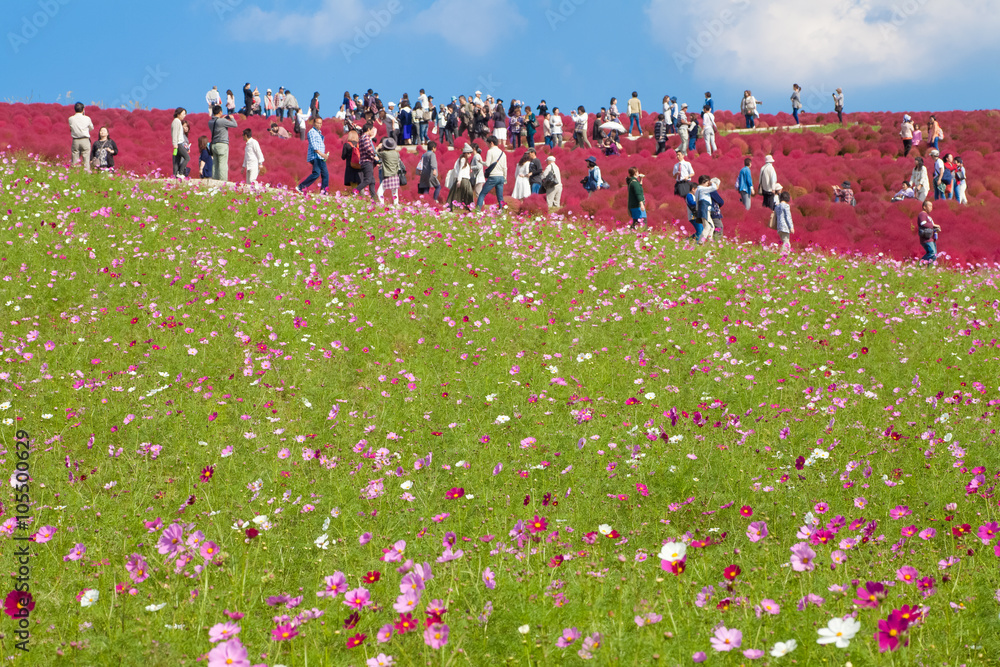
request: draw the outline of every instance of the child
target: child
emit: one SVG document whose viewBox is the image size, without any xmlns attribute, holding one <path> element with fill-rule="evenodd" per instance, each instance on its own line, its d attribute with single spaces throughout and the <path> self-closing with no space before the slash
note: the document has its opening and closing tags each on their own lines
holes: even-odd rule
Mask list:
<svg viewBox="0 0 1000 667">
<path fill-rule="evenodd" d="M 199 146 L 200 158 L 199 156 L 201 178 L 208 179 L 212 177 L 213 163 L 213 157 L 210 150 L 207 136 L 201 135 L 198 140 Z"/>
<path fill-rule="evenodd" d="M 256 182 L 259 171 L 264 161 L 264 157 L 261 151 L 258 141 L 252 137 L 252 131 L 249 127 L 243 130 L 243 137 L 245 141 L 245 154 L 243 166 L 246 176 L 246 183 L 251 184 Z"/>
</svg>

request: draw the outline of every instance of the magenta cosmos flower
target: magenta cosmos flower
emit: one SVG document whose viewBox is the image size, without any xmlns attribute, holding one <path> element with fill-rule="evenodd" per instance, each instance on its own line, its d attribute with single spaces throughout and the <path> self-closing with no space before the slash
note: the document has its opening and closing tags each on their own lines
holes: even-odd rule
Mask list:
<svg viewBox="0 0 1000 667">
<path fill-rule="evenodd" d="M 805 542 L 794 545 L 791 549 L 792 554 L 790 562 L 794 571 L 800 572 L 813 570 L 815 567 L 814 561 L 816 554 Z"/>
<path fill-rule="evenodd" d="M 272 639 L 275 641 L 287 641 L 292 639 L 299 634 L 298 633 L 295 627 L 290 624 L 280 624 L 272 632 Z"/>
<path fill-rule="evenodd" d="M 903 619 L 899 611 L 895 610 L 889 616 L 887 620 L 878 620 L 878 630 L 873 634 L 878 643 L 880 652 L 895 651 L 899 646 L 901 642 L 905 646 L 909 643 L 906 634 L 906 630 L 908 626 L 908 622 Z"/>
<path fill-rule="evenodd" d="M 234 638 L 217 645 L 208 653 L 208 667 L 251 667 L 247 651 L 238 638 Z"/>
<path fill-rule="evenodd" d="M 449 629 L 447 625 L 442 623 L 433 623 L 425 629 L 423 636 L 425 644 L 434 649 L 439 649 L 447 644 Z"/>
<path fill-rule="evenodd" d="M 133 582 L 137 584 L 147 579 L 149 575 L 147 563 L 141 555 L 137 553 L 132 553 L 125 566 L 128 573 Z"/>
<path fill-rule="evenodd" d="M 903 518 L 912 514 L 912 512 L 908 506 L 899 505 L 895 507 L 891 510 L 889 514 L 892 519 L 897 520 Z"/>
<path fill-rule="evenodd" d="M 361 609 L 367 606 L 371 603 L 369 591 L 362 587 L 357 588 L 345 593 L 344 603 L 350 607 L 356 609 Z"/>
<path fill-rule="evenodd" d="M 711 645 L 716 651 L 723 652 L 727 652 L 737 648 L 742 644 L 742 632 L 736 629 L 728 629 L 724 626 L 717 628 L 714 636 L 710 640 Z"/>
<path fill-rule="evenodd" d="M 325 589 L 317 592 L 317 597 L 333 597 L 348 590 L 348 586 L 345 575 L 341 571 L 337 571 L 332 575 L 324 577 Z"/>
</svg>

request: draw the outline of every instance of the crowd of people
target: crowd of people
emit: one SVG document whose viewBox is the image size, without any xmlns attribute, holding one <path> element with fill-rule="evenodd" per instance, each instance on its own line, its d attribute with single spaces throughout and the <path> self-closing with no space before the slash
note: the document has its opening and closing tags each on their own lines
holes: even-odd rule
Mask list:
<svg viewBox="0 0 1000 667">
<path fill-rule="evenodd" d="M 506 151 L 526 147 L 515 168 L 512 199 L 544 194 L 549 209 L 560 208 L 564 184 L 556 158 L 550 154 L 543 165 L 535 144 L 540 138 L 548 148 L 563 147 L 569 132 L 573 148 L 587 148 L 607 158 L 622 155 L 621 137 L 643 136 L 642 103 L 635 90 L 625 104 L 629 127 L 622 125 L 617 97 L 596 113 L 594 123 L 582 104 L 570 112 L 572 127 L 566 130 L 558 106 L 551 109 L 543 98 L 535 108 L 516 99 L 509 102 L 478 92 L 453 97 L 440 105 L 422 89 L 412 103 L 406 93 L 397 102 L 385 102 L 371 88 L 362 95 L 345 93 L 334 117 L 343 121 L 344 185 L 383 203 L 388 192 L 396 204 L 407 175 L 399 150 L 407 145 L 424 149 L 417 166 L 417 192 L 440 203 L 442 186 L 448 189 L 446 205 L 482 208 L 491 194 L 503 208 L 508 172 Z M 720 179 L 696 174 L 688 158 L 701 137 L 707 155 L 717 155 L 715 107 L 711 92 L 707 92 L 698 114 L 669 94 L 664 97 L 653 127 L 646 130 L 656 142 L 656 156 L 671 150 L 678 160 L 673 168 L 674 194 L 684 199 L 694 233 L 691 238 L 699 245 L 723 236 L 722 208 L 726 203 L 718 191 Z M 304 109 L 290 90 L 279 86 L 275 95 L 269 87 L 263 96 L 249 82 L 244 85 L 241 115 L 275 117 L 267 131 L 273 136 L 287 139 L 293 136 L 306 141 L 306 160 L 313 170 L 297 187 L 301 193 L 318 181 L 321 192 L 329 190 L 328 153 L 325 148 L 319 92 L 315 91 Z M 923 156 L 916 157 L 914 170 L 891 200 L 926 200 L 932 191 L 935 200 L 950 199 L 965 204 L 967 178 L 962 158 L 938 152 L 944 133 L 933 114 L 927 122 L 928 158 L 933 161 L 930 176 Z M 198 176 L 228 181 L 229 130 L 238 128 L 236 99 L 231 89 L 223 96 L 215 85 L 204 97 L 209 109 L 209 134 L 198 137 Z M 747 157 L 735 183 L 742 205 L 749 211 L 754 195 L 759 195 L 786 252 L 793 229 L 789 195 L 778 181 L 773 156 L 767 155 L 756 179 L 751 172 L 753 157 Z M 91 143 L 92 123 L 78 102 L 70 121 L 73 163 L 83 162 L 86 169 L 112 169 L 118 149 L 107 127 L 100 128 L 97 141 Z M 177 107 L 170 127 L 174 178 L 190 177 L 191 146 L 186 108 Z M 633 229 L 647 220 L 642 174 L 632 167 L 625 183 Z M 244 143 L 243 180 L 255 183 L 266 159 L 250 128 L 241 130 Z M 611 186 L 602 177 L 596 156 L 590 155 L 581 185 L 588 194 Z M 922 133 L 907 113 L 900 128 L 904 158 L 924 140 Z M 762 102 L 746 89 L 739 104 L 747 128 L 754 130 Z M 439 167 L 438 147 L 456 148 L 463 135 L 468 136 L 450 170 Z M 832 186 L 835 201 L 855 206 L 856 198 L 850 182 Z M 792 114 L 797 125 L 802 107 L 800 85 L 793 84 L 791 99 Z M 833 95 L 834 109 L 843 125 L 844 93 L 839 87 Z M 936 232 L 924 257 L 930 262 L 936 257 Z M 292 134 L 283 124 L 291 119 Z M 927 207 L 920 213 L 930 219 Z"/>
</svg>

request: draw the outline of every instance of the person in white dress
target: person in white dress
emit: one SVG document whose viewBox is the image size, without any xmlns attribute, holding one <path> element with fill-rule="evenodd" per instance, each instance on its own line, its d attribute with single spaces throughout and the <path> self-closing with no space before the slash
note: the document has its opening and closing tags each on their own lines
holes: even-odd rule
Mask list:
<svg viewBox="0 0 1000 667">
<path fill-rule="evenodd" d="M 516 168 L 516 175 L 514 188 L 511 197 L 518 200 L 523 199 L 531 195 L 531 187 L 529 178 L 530 174 L 530 166 L 531 160 L 527 152 L 526 152 L 519 161 Z"/>
</svg>

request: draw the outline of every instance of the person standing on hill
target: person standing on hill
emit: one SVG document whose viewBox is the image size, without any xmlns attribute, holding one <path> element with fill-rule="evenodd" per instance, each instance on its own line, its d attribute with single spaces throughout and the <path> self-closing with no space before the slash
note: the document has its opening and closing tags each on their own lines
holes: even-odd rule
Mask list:
<svg viewBox="0 0 1000 667">
<path fill-rule="evenodd" d="M 107 127 L 102 127 L 99 131 L 99 137 L 92 147 L 90 157 L 97 169 L 114 169 L 114 156 L 118 154 L 117 144 L 110 137 L 109 131 Z"/>
<path fill-rule="evenodd" d="M 361 181 L 359 185 L 359 192 L 368 187 L 371 200 L 374 202 L 377 198 L 377 187 L 375 183 L 374 168 L 376 157 L 373 141 L 376 130 L 374 124 L 368 123 L 362 129 L 359 139 L 359 151 L 361 170 Z"/>
<path fill-rule="evenodd" d="M 91 172 L 90 160 L 91 146 L 90 133 L 94 130 L 94 126 L 90 118 L 84 114 L 85 107 L 80 101 L 74 105 L 75 114 L 69 118 L 69 124 L 71 131 L 71 155 L 73 167 L 77 165 L 82 158 L 85 171 Z"/>
<path fill-rule="evenodd" d="M 790 194 L 786 192 L 782 192 L 780 196 L 779 201 L 774 211 L 776 226 L 776 230 L 781 241 L 780 255 L 786 255 L 791 251 L 790 242 L 790 236 L 794 231 L 794 226 L 791 213 L 790 204 Z"/>
<path fill-rule="evenodd" d="M 704 139 L 707 153 L 710 156 L 718 157 L 716 154 L 718 150 L 716 140 L 717 126 L 714 113 L 709 105 L 706 104 L 703 108 L 703 112 L 702 116 L 703 122 L 702 132 Z"/>
<path fill-rule="evenodd" d="M 838 118 L 841 125 L 844 124 L 843 114 L 844 106 L 844 96 L 841 88 L 837 88 L 835 93 L 832 94 L 835 106 L 835 110 L 838 115 Z"/>
<path fill-rule="evenodd" d="M 740 194 L 741 200 L 744 205 L 746 210 L 750 210 L 751 206 L 751 199 L 754 193 L 751 169 L 752 161 L 752 157 L 746 157 L 744 161 L 744 167 L 739 171 L 737 182 L 737 189 Z"/>
<path fill-rule="evenodd" d="M 803 106 L 800 98 L 801 88 L 797 83 L 793 85 L 793 91 L 791 98 L 793 112 L 793 116 L 797 125 L 800 125 L 799 114 Z"/>
<path fill-rule="evenodd" d="M 677 149 L 676 154 L 678 160 L 673 169 L 673 175 L 675 179 L 674 191 L 675 195 L 685 198 L 692 189 L 692 179 L 694 175 L 694 171 L 693 167 L 686 159 L 686 154 Z"/>
<path fill-rule="evenodd" d="M 934 190 L 934 200 L 947 199 L 947 184 L 944 180 L 946 171 L 944 162 L 941 158 L 938 149 L 932 149 L 928 152 L 928 156 L 934 161 L 932 179 L 932 186 Z"/>
<path fill-rule="evenodd" d="M 213 179 L 223 181 L 228 181 L 228 166 L 229 142 L 228 129 L 237 127 L 237 123 L 229 115 L 223 116 L 222 107 L 217 105 L 213 110 L 214 114 L 209 123 L 211 135 L 211 150 L 213 158 Z"/>
<path fill-rule="evenodd" d="M 714 103 L 711 92 L 707 91 L 705 94 L 705 100 L 703 106 L 707 106 L 714 115 Z"/>
<path fill-rule="evenodd" d="M 438 163 L 435 151 L 437 145 L 434 140 L 430 140 L 425 146 L 425 151 L 417 165 L 417 171 L 419 174 L 419 179 L 417 189 L 418 195 L 424 195 L 432 189 L 434 190 L 432 198 L 435 203 L 438 201 L 441 187 L 438 171 Z"/>
<path fill-rule="evenodd" d="M 687 112 L 687 105 L 685 102 L 681 107 L 677 121 L 677 129 L 680 140 L 680 144 L 676 150 L 680 153 L 687 155 L 689 149 L 690 127 Z"/>
<path fill-rule="evenodd" d="M 776 189 L 777 181 L 776 171 L 774 167 L 774 157 L 768 154 L 765 158 L 765 164 L 760 173 L 759 178 L 759 191 L 763 197 L 763 206 L 768 209 L 774 210 L 776 202 L 774 194 Z"/>
<path fill-rule="evenodd" d="M 583 147 L 592 148 L 592 144 L 587 136 L 589 117 L 585 110 L 584 106 L 580 105 L 575 113 L 571 109 L 571 116 L 574 123 L 574 150 Z"/>
<path fill-rule="evenodd" d="M 745 118 L 746 129 L 751 129 L 755 128 L 755 119 L 758 114 L 757 110 L 757 106 L 764 103 L 757 100 L 752 94 L 750 90 L 745 90 L 743 99 L 741 100 L 740 109 Z"/>
<path fill-rule="evenodd" d="M 926 254 L 920 260 L 932 265 L 936 260 L 937 255 L 936 244 L 937 234 L 941 229 L 933 220 L 930 215 L 933 209 L 933 201 L 925 201 L 922 206 L 922 210 L 917 219 L 917 226 L 919 241 Z"/>
<path fill-rule="evenodd" d="M 325 143 L 322 131 L 323 119 L 318 117 L 313 120 L 313 128 L 309 130 L 308 137 L 307 160 L 313 167 L 311 174 L 296 187 L 300 193 L 321 177 L 321 193 L 327 194 L 329 182 L 329 175 L 326 161 L 329 155 L 325 149 Z"/>
<path fill-rule="evenodd" d="M 295 115 L 300 107 L 295 97 L 290 90 L 286 89 L 284 99 L 284 108 L 287 116 L 295 121 Z"/>
<path fill-rule="evenodd" d="M 186 110 L 182 107 L 177 107 L 171 125 L 171 136 L 173 155 L 172 160 L 173 172 L 173 176 L 177 178 L 183 178 L 185 175 L 185 168 L 190 158 L 183 129 L 183 123 L 186 116 Z"/>
<path fill-rule="evenodd" d="M 243 136 L 245 143 L 245 154 L 243 164 L 247 184 L 252 184 L 256 182 L 259 171 L 264 162 L 264 157 L 257 140 L 252 137 L 252 132 L 250 128 L 243 129 Z"/>
<path fill-rule="evenodd" d="M 627 109 L 630 121 L 629 130 L 629 135 L 632 136 L 633 127 L 638 128 L 640 137 L 642 135 L 641 118 L 642 109 L 641 102 L 638 97 L 637 91 L 632 91 L 632 97 L 628 100 Z"/>
<path fill-rule="evenodd" d="M 632 221 L 630 225 L 630 229 L 634 229 L 647 218 L 644 194 L 642 183 L 645 174 L 640 174 L 638 168 L 633 166 L 629 168 L 626 180 L 626 184 L 628 195 L 628 207 Z"/>
<path fill-rule="evenodd" d="M 482 189 L 478 196 L 476 207 L 478 211 L 483 208 L 487 194 L 495 191 L 500 210 L 504 207 L 503 191 L 506 182 L 507 168 L 506 154 L 500 147 L 500 140 L 495 136 L 490 136 L 486 142 L 491 145 L 486 154 L 484 172 L 486 179 Z"/>
<path fill-rule="evenodd" d="M 935 149 L 939 149 L 939 141 L 944 138 L 944 134 L 937 120 L 935 115 L 930 115 L 928 123 L 928 143 Z"/>
<path fill-rule="evenodd" d="M 919 156 L 915 158 L 915 165 L 909 181 L 914 191 L 914 197 L 921 202 L 925 201 L 930 191 L 930 183 L 923 157 Z"/>
<path fill-rule="evenodd" d="M 954 194 L 954 198 L 959 204 L 968 205 L 968 200 L 966 195 L 967 185 L 967 176 L 966 171 L 962 157 L 955 157 L 955 164 L 956 166 L 954 174 L 955 179 Z"/>
<path fill-rule="evenodd" d="M 253 102 L 253 92 L 248 81 L 243 88 L 244 100 L 244 106 L 241 110 L 242 114 L 248 117 L 252 114 Z"/>
<path fill-rule="evenodd" d="M 908 114 L 904 114 L 902 126 L 899 133 L 903 143 L 903 158 L 907 157 L 913 146 L 914 132 L 914 125 L 911 118 Z"/>
<path fill-rule="evenodd" d="M 657 144 L 657 148 L 654 157 L 659 155 L 667 150 L 666 145 L 671 124 L 666 119 L 665 114 L 661 113 L 658 116 L 654 126 L 654 138 Z"/>
<path fill-rule="evenodd" d="M 221 96 L 216 85 L 206 94 L 206 102 L 208 106 L 208 114 L 212 115 L 214 106 L 222 104 Z"/>
<path fill-rule="evenodd" d="M 542 174 L 542 184 L 545 189 L 546 201 L 549 210 L 558 209 L 561 204 L 561 196 L 563 188 L 560 170 L 556 163 L 556 158 L 550 155 L 547 159 L 547 165 Z"/>
</svg>

